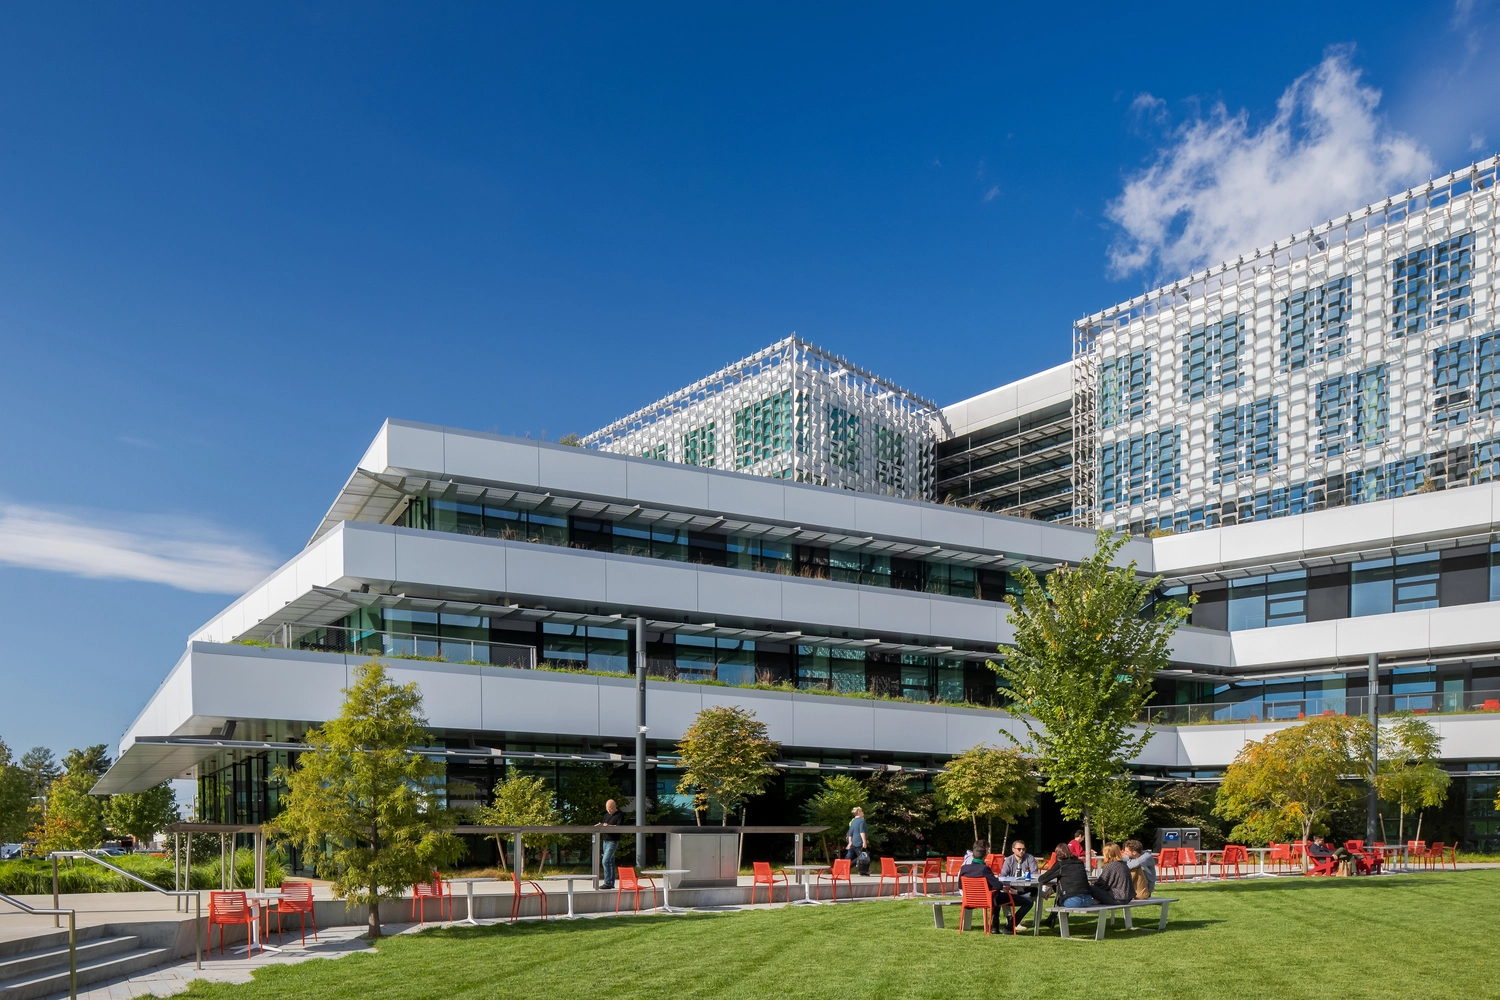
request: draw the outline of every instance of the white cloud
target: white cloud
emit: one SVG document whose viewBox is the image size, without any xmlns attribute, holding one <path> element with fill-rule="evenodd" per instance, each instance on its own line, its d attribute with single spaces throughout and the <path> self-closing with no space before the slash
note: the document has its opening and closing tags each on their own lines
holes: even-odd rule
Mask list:
<svg viewBox="0 0 1500 1000">
<path fill-rule="evenodd" d="M 95 512 L 64 513 L 19 505 L 0 505 L 0 564 L 67 573 L 84 577 L 134 580 L 162 584 L 189 591 L 238 594 L 263 578 L 276 565 L 267 555 L 191 519 L 142 518 Z"/>
<path fill-rule="evenodd" d="M 1470 152 L 1482 152 L 1486 146 L 1486 140 L 1484 135 L 1480 133 L 1471 133 L 1469 148 Z"/>
<path fill-rule="evenodd" d="M 1251 127 L 1246 110 L 1231 115 L 1223 104 L 1175 129 L 1151 166 L 1130 178 L 1105 213 L 1122 230 L 1110 251 L 1110 271 L 1116 276 L 1151 270 L 1174 276 L 1226 260 L 1399 191 L 1431 173 L 1434 161 L 1417 140 L 1389 128 L 1376 113 L 1381 92 L 1360 83 L 1360 72 L 1350 64 L 1348 50 L 1332 50 L 1318 67 L 1294 81 L 1279 99 L 1275 117 L 1258 130 Z M 1149 94 L 1135 100 L 1136 109 L 1154 107 Z"/>
</svg>

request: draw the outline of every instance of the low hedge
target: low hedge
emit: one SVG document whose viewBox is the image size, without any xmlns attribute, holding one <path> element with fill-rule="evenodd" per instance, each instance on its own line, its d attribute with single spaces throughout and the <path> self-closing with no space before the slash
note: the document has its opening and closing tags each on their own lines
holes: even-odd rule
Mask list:
<svg viewBox="0 0 1500 1000">
<path fill-rule="evenodd" d="M 59 890 L 63 893 L 86 893 L 147 891 L 138 884 L 104 867 L 82 860 L 62 859 L 59 864 Z M 52 890 L 52 869 L 50 859 L 21 859 L 0 862 L 0 891 L 10 895 L 29 894 L 51 895 Z M 173 866 L 171 857 L 135 856 L 107 857 L 108 862 L 164 889 L 173 889 Z M 189 888 L 207 890 L 221 888 L 220 858 L 216 855 L 203 863 L 193 863 Z M 253 851 L 243 849 L 236 852 L 234 858 L 234 885 L 243 888 L 253 885 L 254 869 Z M 266 886 L 278 887 L 286 874 L 284 863 L 276 855 L 268 855 L 266 862 Z"/>
</svg>

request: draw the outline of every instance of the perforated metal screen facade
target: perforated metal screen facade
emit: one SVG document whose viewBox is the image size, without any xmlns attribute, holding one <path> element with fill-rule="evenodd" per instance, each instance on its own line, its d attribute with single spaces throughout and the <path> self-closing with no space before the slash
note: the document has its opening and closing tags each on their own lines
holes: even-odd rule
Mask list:
<svg viewBox="0 0 1500 1000">
<path fill-rule="evenodd" d="M 1497 162 L 1496 157 L 1080 321 L 1075 326 L 1074 474 L 1079 523 L 1149 532 L 1190 530 L 1491 480 L 1500 472 L 1495 363 L 1500 347 L 1494 298 Z"/>
<path fill-rule="evenodd" d="M 926 499 L 933 489 L 933 446 L 945 435 L 942 413 L 935 404 L 792 336 L 583 438 L 584 446 L 612 452 L 898 497 Z"/>
</svg>

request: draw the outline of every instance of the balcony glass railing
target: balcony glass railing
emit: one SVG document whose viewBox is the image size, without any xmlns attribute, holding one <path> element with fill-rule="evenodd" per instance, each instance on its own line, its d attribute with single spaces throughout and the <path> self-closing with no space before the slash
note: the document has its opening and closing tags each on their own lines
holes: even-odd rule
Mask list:
<svg viewBox="0 0 1500 1000">
<path fill-rule="evenodd" d="M 293 623 L 272 637 L 271 646 L 288 644 L 294 649 L 368 656 L 430 660 L 454 663 L 469 663 L 530 669 L 536 666 L 535 647 L 528 645 L 498 643 L 475 638 L 357 629 L 335 626 L 310 626 Z"/>
<path fill-rule="evenodd" d="M 1153 705 L 1142 711 L 1140 721 L 1161 725 L 1188 725 L 1294 721 L 1329 715 L 1366 716 L 1369 709 L 1369 696 L 1322 695 L 1293 699 L 1252 699 L 1236 702 Z M 1482 712 L 1500 713 L 1500 690 L 1481 690 L 1465 692 L 1439 692 L 1378 695 L 1376 708 L 1381 715 L 1408 712 L 1419 715 Z"/>
</svg>

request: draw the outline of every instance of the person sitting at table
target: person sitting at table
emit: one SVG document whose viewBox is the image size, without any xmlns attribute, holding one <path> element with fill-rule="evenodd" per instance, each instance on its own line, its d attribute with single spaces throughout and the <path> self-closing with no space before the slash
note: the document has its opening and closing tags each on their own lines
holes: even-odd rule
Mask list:
<svg viewBox="0 0 1500 1000">
<path fill-rule="evenodd" d="M 1145 848 L 1141 841 L 1132 839 L 1123 844 L 1123 852 L 1127 865 L 1131 871 L 1135 899 L 1149 899 L 1155 889 L 1157 880 L 1157 863 L 1154 854 Z"/>
<path fill-rule="evenodd" d="M 1091 887 L 1091 894 L 1098 903 L 1106 905 L 1128 902 L 1134 899 L 1134 889 L 1129 868 L 1123 857 L 1122 850 L 1118 844 L 1110 843 L 1104 846 L 1102 856 L 1104 862 L 1096 879 Z"/>
<path fill-rule="evenodd" d="M 1071 846 L 1067 843 L 1061 843 L 1054 849 L 1051 866 L 1038 878 L 1039 892 L 1043 886 L 1051 886 L 1060 906 L 1091 906 L 1096 903 L 1091 893 L 1087 871 L 1081 858 L 1073 854 Z M 1046 923 L 1050 926 L 1056 923 L 1055 913 L 1048 916 Z"/>
<path fill-rule="evenodd" d="M 1024 879 L 1028 876 L 1035 880 L 1040 874 L 1037 859 L 1026 851 L 1025 841 L 1015 840 L 1011 846 L 1011 853 L 1007 855 L 1002 865 L 1000 875 L 1001 879 Z M 1014 906 L 1011 920 L 1012 930 L 1016 927 L 1032 907 L 1034 900 L 1030 892 L 1017 891 L 1013 888 L 1010 893 Z"/>
<path fill-rule="evenodd" d="M 1068 845 L 1070 852 L 1074 857 L 1081 858 L 1085 857 L 1085 847 L 1084 842 L 1085 832 L 1077 829 Z"/>
<path fill-rule="evenodd" d="M 975 842 L 971 851 L 972 858 L 959 869 L 960 878 L 983 878 L 990 892 L 992 925 L 1002 933 L 1013 933 L 1013 924 L 1008 923 L 1002 926 L 1000 918 L 1002 907 L 1008 900 L 1008 895 L 1004 884 L 994 873 L 985 861 L 989 853 L 989 843 L 981 840 Z"/>
</svg>

